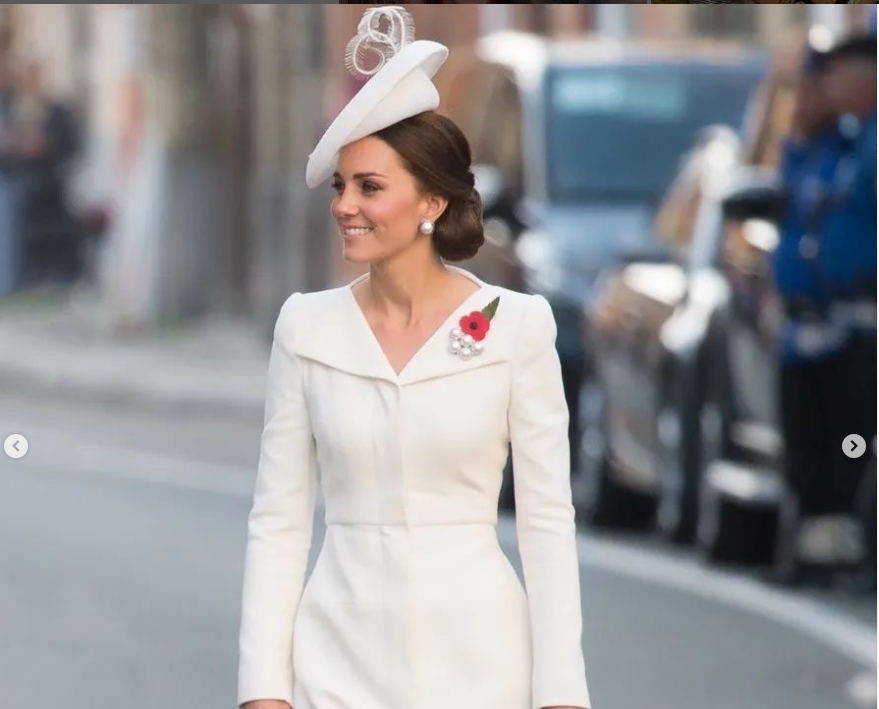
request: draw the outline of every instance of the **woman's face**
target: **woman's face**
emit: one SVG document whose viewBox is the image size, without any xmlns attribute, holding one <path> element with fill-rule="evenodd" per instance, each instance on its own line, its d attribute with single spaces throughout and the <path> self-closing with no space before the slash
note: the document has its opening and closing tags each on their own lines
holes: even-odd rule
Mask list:
<svg viewBox="0 0 879 709">
<path fill-rule="evenodd" d="M 436 221 L 446 206 L 446 201 L 434 196 L 419 194 L 414 176 L 404 168 L 397 153 L 379 138 L 368 136 L 341 148 L 337 170 L 332 183 L 336 195 L 331 202 L 331 211 L 343 240 L 343 258 L 356 262 L 372 262 L 384 260 L 406 249 L 418 239 L 432 238 L 419 233 L 419 224 L 426 218 Z M 353 235 L 345 235 L 345 226 L 367 227 L 370 231 Z"/>
</svg>

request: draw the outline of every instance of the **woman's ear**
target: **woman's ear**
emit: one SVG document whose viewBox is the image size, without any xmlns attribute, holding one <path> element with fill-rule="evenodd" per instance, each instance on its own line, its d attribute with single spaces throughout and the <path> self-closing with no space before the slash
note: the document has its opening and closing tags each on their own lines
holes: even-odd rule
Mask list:
<svg viewBox="0 0 879 709">
<path fill-rule="evenodd" d="M 437 221 L 446 210 L 448 205 L 448 201 L 447 199 L 437 195 L 428 195 L 426 199 L 426 205 L 425 216 L 435 222 Z"/>
</svg>

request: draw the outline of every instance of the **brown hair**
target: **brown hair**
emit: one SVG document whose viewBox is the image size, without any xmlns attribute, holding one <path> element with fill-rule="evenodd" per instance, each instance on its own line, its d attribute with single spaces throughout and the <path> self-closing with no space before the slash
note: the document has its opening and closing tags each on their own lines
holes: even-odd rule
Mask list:
<svg viewBox="0 0 879 709">
<path fill-rule="evenodd" d="M 475 179 L 471 169 L 471 153 L 468 141 L 454 121 L 433 111 L 426 111 L 398 122 L 373 134 L 395 150 L 400 156 L 404 166 L 414 177 L 421 192 L 442 196 L 448 200 L 448 205 L 436 222 L 432 237 L 434 248 L 443 259 L 449 261 L 461 261 L 473 257 L 484 242 L 481 198 L 475 187 Z"/>
</svg>

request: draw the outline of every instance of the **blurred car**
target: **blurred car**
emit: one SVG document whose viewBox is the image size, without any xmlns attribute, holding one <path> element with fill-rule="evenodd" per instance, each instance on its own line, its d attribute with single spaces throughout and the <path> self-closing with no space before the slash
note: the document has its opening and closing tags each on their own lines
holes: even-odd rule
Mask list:
<svg viewBox="0 0 879 709">
<path fill-rule="evenodd" d="M 772 171 L 739 165 L 740 143 L 730 130 L 718 127 L 704 131 L 665 207 L 674 207 L 675 219 L 661 209 L 657 227 L 673 238 L 683 230 L 690 239 L 669 263 L 631 263 L 609 276 L 588 317 L 595 367 L 591 390 L 600 403 L 585 421 L 582 476 L 584 517 L 597 524 L 651 524 L 654 519 L 665 536 L 678 543 L 691 542 L 698 531 L 703 552 L 714 558 L 742 558 L 761 549 L 760 539 L 770 539 L 771 513 L 779 495 L 777 473 L 782 445 L 776 421 L 774 347 L 778 313 L 768 260 L 779 235 L 774 221 L 781 216 L 785 195 Z M 722 459 L 722 483 L 743 505 L 760 507 L 769 514 L 758 518 L 741 513 L 737 504 L 728 510 L 707 485 L 707 469 Z M 640 500 L 638 520 L 633 519 L 632 499 Z"/>
<path fill-rule="evenodd" d="M 558 326 L 557 344 L 569 410 L 572 470 L 577 468 L 580 449 L 580 394 L 588 363 L 582 312 L 592 302 L 596 280 L 603 269 L 615 261 L 664 252 L 664 245 L 651 237 L 650 218 L 698 129 L 717 122 L 740 124 L 750 95 L 766 71 L 767 55 L 759 50 L 719 42 L 650 43 L 593 37 L 559 40 L 506 31 L 481 38 L 472 58 L 463 59 L 446 74 L 447 94 L 457 97 L 446 108 L 471 140 L 477 185 L 483 199 L 486 243 L 468 267 L 481 277 L 511 288 L 544 295 L 551 303 Z M 511 506 L 509 475 L 501 504 Z"/>
<path fill-rule="evenodd" d="M 586 517 L 598 524 L 625 524 L 625 504 L 634 495 L 653 500 L 656 524 L 667 537 L 676 542 L 696 541 L 702 554 L 711 560 L 767 562 L 786 548 L 779 536 L 784 486 L 781 475 L 784 446 L 780 430 L 776 352 L 781 306 L 773 283 L 771 257 L 779 239 L 778 221 L 783 217 L 786 195 L 777 172 L 782 141 L 789 129 L 804 41 L 780 52 L 751 107 L 741 139 L 720 127 L 703 132 L 657 214 L 654 231 L 671 245 L 675 257 L 664 264 L 631 264 L 606 278 L 594 308 L 585 315 L 598 366 L 592 388 L 598 392 L 598 413 L 585 423 L 585 439 L 593 442 L 582 469 Z"/>
</svg>

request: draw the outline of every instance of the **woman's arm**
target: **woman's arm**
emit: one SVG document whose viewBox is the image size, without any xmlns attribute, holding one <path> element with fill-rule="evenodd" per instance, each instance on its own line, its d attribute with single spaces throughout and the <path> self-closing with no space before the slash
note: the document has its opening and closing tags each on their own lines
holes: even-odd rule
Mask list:
<svg viewBox="0 0 879 709">
<path fill-rule="evenodd" d="M 296 325 L 296 314 L 300 293 L 294 293 L 283 305 L 276 324 L 268 369 L 264 426 L 252 508 L 249 516 L 242 599 L 239 647 L 238 704 L 260 699 L 271 699 L 292 706 L 294 678 L 292 661 L 294 623 L 303 589 L 307 562 L 311 545 L 314 511 L 317 493 L 316 448 L 306 402 L 302 362 L 291 346 Z"/>
<path fill-rule="evenodd" d="M 549 303 L 542 295 L 528 296 L 511 373 L 509 423 L 515 494 L 517 540 L 523 567 L 532 633 L 532 697 L 534 707 L 567 706 L 590 707 L 581 643 L 582 635 L 581 600 L 575 519 L 571 490 L 570 449 L 568 434 L 569 414 L 564 394 L 559 357 L 555 347 L 557 328 Z"/>
</svg>

